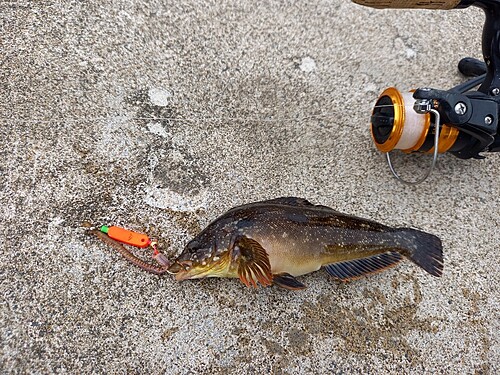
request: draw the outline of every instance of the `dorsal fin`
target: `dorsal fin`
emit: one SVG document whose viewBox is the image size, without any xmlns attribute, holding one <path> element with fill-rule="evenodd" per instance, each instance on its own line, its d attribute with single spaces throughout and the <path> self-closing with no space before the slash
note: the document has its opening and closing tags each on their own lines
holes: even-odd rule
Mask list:
<svg viewBox="0 0 500 375">
<path fill-rule="evenodd" d="M 388 252 L 383 254 L 375 255 L 370 257 L 330 264 L 325 267 L 326 271 L 331 275 L 343 281 L 359 278 L 361 276 L 381 271 L 397 264 L 402 258 L 401 254 L 394 252 Z"/>
<path fill-rule="evenodd" d="M 330 211 L 333 213 L 340 213 L 330 207 L 322 205 L 315 205 L 310 202 L 304 198 L 294 197 L 281 197 L 277 198 L 260 202 L 258 203 L 276 204 L 292 206 L 299 207 L 316 208 Z"/>
<path fill-rule="evenodd" d="M 303 198 L 293 197 L 281 197 L 273 199 L 269 200 L 263 201 L 261 203 L 277 204 L 293 206 L 304 207 L 311 207 L 315 206 L 307 200 Z"/>
</svg>

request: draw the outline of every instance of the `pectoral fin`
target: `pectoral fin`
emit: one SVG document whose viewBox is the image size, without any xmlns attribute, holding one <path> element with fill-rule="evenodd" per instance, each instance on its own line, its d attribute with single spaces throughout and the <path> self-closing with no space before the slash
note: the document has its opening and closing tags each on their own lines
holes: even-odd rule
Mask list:
<svg viewBox="0 0 500 375">
<path fill-rule="evenodd" d="M 277 274 L 273 275 L 273 282 L 274 284 L 286 289 L 292 290 L 296 290 L 305 289 L 306 287 L 305 285 L 300 282 L 293 276 L 287 273 L 280 273 L 282 274 Z"/>
<path fill-rule="evenodd" d="M 336 263 L 325 266 L 326 271 L 331 275 L 343 281 L 346 281 L 358 278 L 364 275 L 379 272 L 395 265 L 402 260 L 402 255 L 393 251 L 369 257 Z"/>
<path fill-rule="evenodd" d="M 234 243 L 232 254 L 233 261 L 237 263 L 237 273 L 241 281 L 247 286 L 257 287 L 257 282 L 265 286 L 269 286 L 273 284 L 273 276 L 271 272 L 271 268 L 268 255 L 263 247 L 256 241 L 250 238 L 243 236 L 239 236 Z"/>
</svg>

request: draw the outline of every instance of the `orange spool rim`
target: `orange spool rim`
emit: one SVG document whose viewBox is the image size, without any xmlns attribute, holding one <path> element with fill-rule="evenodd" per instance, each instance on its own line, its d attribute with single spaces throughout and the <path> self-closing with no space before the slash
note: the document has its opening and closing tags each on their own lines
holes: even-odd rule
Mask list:
<svg viewBox="0 0 500 375">
<path fill-rule="evenodd" d="M 438 145 L 438 153 L 445 153 L 453 146 L 457 139 L 460 131 L 456 128 L 450 125 L 444 124 L 441 129 L 439 136 Z M 434 146 L 426 153 L 434 153 Z"/>
<path fill-rule="evenodd" d="M 392 102 L 394 109 L 394 122 L 393 127 L 390 134 L 388 138 L 385 142 L 381 143 L 377 142 L 373 133 L 373 123 L 370 128 L 372 137 L 378 150 L 382 152 L 388 152 L 394 149 L 401 137 L 403 132 L 403 127 L 405 120 L 404 102 L 403 97 L 397 89 L 393 87 L 390 87 L 383 91 L 377 100 L 378 102 L 382 97 L 386 96 L 390 98 Z M 372 116 L 374 113 L 372 111 Z"/>
</svg>

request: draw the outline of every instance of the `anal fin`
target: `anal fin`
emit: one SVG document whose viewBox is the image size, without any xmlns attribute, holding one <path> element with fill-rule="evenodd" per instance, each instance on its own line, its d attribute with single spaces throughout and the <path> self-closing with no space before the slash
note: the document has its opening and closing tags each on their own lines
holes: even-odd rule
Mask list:
<svg viewBox="0 0 500 375">
<path fill-rule="evenodd" d="M 402 260 L 402 255 L 396 252 L 388 252 L 386 253 L 380 254 L 365 258 L 358 259 L 330 264 L 325 267 L 326 271 L 332 276 L 342 281 L 346 281 L 358 278 L 364 275 L 379 272 L 390 267 L 395 266 L 398 262 Z"/>
<path fill-rule="evenodd" d="M 300 282 L 293 276 L 287 273 L 280 273 L 282 274 L 277 274 L 273 275 L 273 284 L 277 285 L 283 288 L 291 290 L 299 290 L 304 289 L 307 287 L 305 285 Z"/>
</svg>

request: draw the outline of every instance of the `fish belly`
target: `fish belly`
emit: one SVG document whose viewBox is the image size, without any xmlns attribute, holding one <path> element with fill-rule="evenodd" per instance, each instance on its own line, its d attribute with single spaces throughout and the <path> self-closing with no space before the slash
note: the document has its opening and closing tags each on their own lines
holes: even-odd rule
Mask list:
<svg viewBox="0 0 500 375">
<path fill-rule="evenodd" d="M 294 276 L 299 276 L 319 270 L 322 266 L 321 245 L 317 243 L 313 244 L 307 244 L 299 239 L 295 240 L 290 240 L 262 239 L 261 243 L 268 254 L 272 272 L 273 274 L 288 273 Z"/>
</svg>

